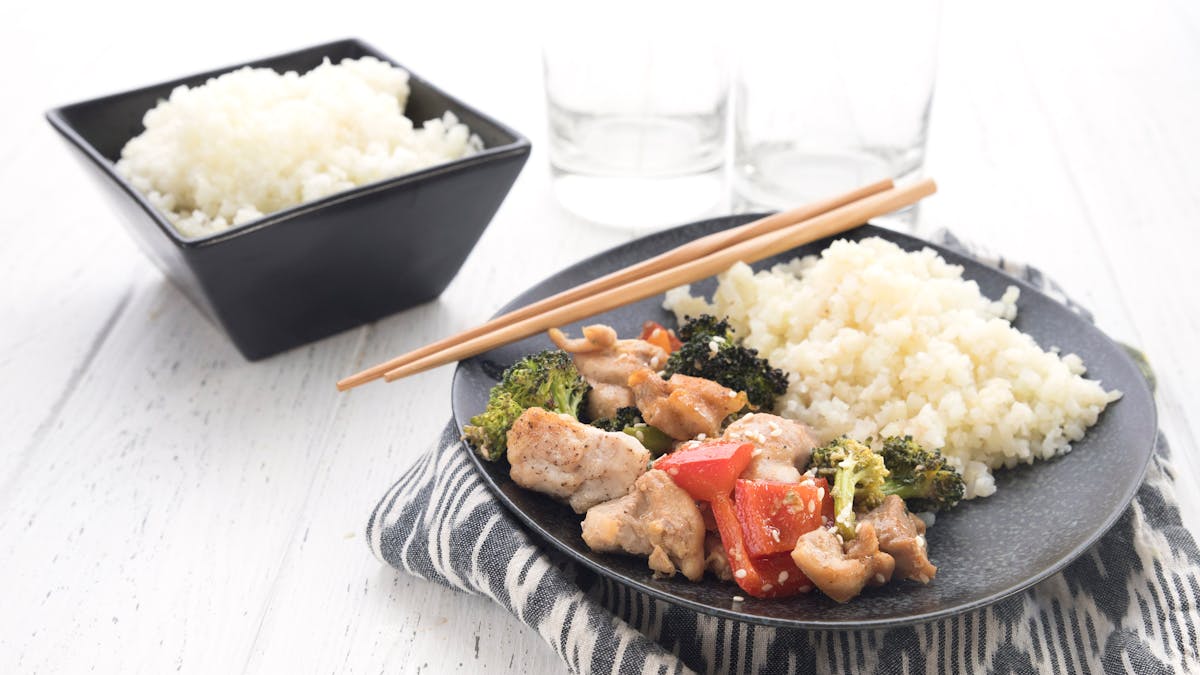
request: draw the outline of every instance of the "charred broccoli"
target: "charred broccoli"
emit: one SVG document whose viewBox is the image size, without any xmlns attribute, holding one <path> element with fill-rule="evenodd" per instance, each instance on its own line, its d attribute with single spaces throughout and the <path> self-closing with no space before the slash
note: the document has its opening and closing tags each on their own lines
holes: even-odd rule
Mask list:
<svg viewBox="0 0 1200 675">
<path fill-rule="evenodd" d="M 903 499 L 911 512 L 936 511 L 953 508 L 964 496 L 964 482 L 959 472 L 949 465 L 938 450 L 926 450 L 909 436 L 895 436 L 884 439 L 880 453 L 890 474 L 881 489 L 885 495 L 895 494 Z"/>
<path fill-rule="evenodd" d="M 788 384 L 787 376 L 782 370 L 771 367 L 767 360 L 759 357 L 756 350 L 739 345 L 727 320 L 707 315 L 687 317 L 677 333 L 684 344 L 670 355 L 664 374 L 666 378 L 676 373 L 709 379 L 733 390 L 745 392 L 751 407 L 760 410 L 773 410 L 777 397 L 786 391 Z"/>
<path fill-rule="evenodd" d="M 846 540 L 854 539 L 857 525 L 855 511 L 865 511 L 879 505 L 886 495 L 882 490 L 889 473 L 882 457 L 865 444 L 842 436 L 813 451 L 810 466 L 816 469 L 817 474 L 830 481 L 834 505 L 835 521 L 838 533 Z"/>
<path fill-rule="evenodd" d="M 607 431 L 621 431 L 638 439 L 647 450 L 656 457 L 670 449 L 673 445 L 673 439 L 656 427 L 646 424 L 638 407 L 633 406 L 619 408 L 612 417 L 594 420 L 591 424 Z"/>
<path fill-rule="evenodd" d="M 528 408 L 537 407 L 578 417 L 581 406 L 590 386 L 578 371 L 570 355 L 558 350 L 548 350 L 523 358 L 504 371 L 500 382 L 492 388 L 485 411 L 473 417 L 463 430 L 464 438 L 486 459 L 494 461 L 503 456 L 507 448 L 507 432 L 518 417 Z"/>
<path fill-rule="evenodd" d="M 635 406 L 626 406 L 618 409 L 613 416 L 594 420 L 591 424 L 606 431 L 623 431 L 626 427 L 630 427 L 640 423 L 644 423 L 643 417 L 639 409 Z"/>
</svg>

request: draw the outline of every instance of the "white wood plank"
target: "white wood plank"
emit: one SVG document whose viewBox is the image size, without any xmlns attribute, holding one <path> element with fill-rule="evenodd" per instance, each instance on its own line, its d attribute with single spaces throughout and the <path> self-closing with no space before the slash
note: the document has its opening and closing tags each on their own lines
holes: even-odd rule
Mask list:
<svg viewBox="0 0 1200 675">
<path fill-rule="evenodd" d="M 261 364 L 246 364 L 222 335 L 155 273 L 140 279 L 134 297 L 16 483 L 0 499 L 0 566 L 7 576 L 0 605 L 22 609 L 0 613 L 0 632 L 16 645 L 18 670 L 164 671 L 181 667 L 201 672 L 228 672 L 243 667 L 258 617 L 287 546 L 298 533 L 296 515 L 307 495 L 313 470 L 325 448 L 320 441 L 338 398 L 330 383 L 358 345 L 353 334 Z"/>
<path fill-rule="evenodd" d="M 11 163 L 0 166 L 0 184 L 6 185 L 6 194 L 16 195 L 0 213 L 0 229 L 7 241 L 0 249 L 0 268 L 5 276 L 0 288 L 0 304 L 5 314 L 0 334 L 0 428 L 5 429 L 0 454 L 0 494 L 36 445 L 38 440 L 55 422 L 58 413 L 130 297 L 134 277 L 148 267 L 121 231 L 106 206 L 90 188 L 83 173 L 70 164 L 58 141 L 43 131 L 10 156 Z M 48 181 L 22 168 L 39 165 L 38 157 L 52 153 L 64 161 L 58 173 L 63 183 Z M 72 186 L 63 199 L 64 183 Z"/>
</svg>

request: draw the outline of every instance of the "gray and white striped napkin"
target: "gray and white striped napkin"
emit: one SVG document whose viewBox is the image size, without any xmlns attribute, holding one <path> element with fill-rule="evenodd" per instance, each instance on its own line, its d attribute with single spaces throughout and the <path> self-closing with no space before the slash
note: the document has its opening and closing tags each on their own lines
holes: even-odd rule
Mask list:
<svg viewBox="0 0 1200 675">
<path fill-rule="evenodd" d="M 966 672 L 1022 673 L 1135 672 L 1140 675 L 1200 671 L 1200 549 L 1179 518 L 1169 446 L 1160 433 L 1146 479 L 1129 508 L 1098 544 L 1062 571 L 1030 589 L 985 608 L 942 620 L 901 628 L 834 632 L 771 628 L 700 614 L 628 589 L 581 568 L 532 537 L 493 497 L 473 468 L 452 422 L 434 445 L 385 494 L 367 523 L 367 539 L 376 557 L 399 570 L 460 590 L 489 596 L 537 631 L 575 673 L 787 672 L 878 673 Z M 932 240 L 978 258 L 1028 282 L 1090 319 L 1089 315 L 1038 270 L 973 251 L 947 232 L 938 232 Z"/>
</svg>

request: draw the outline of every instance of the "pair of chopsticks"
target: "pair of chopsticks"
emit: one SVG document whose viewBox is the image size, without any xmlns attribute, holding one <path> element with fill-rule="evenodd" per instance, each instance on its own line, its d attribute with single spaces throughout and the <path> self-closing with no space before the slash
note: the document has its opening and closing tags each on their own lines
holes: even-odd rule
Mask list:
<svg viewBox="0 0 1200 675">
<path fill-rule="evenodd" d="M 744 225 L 700 238 L 667 252 L 531 304 L 470 329 L 389 360 L 338 381 L 337 388 L 344 391 L 382 377 L 389 382 L 462 359 L 529 336 L 665 292 L 670 289 L 718 274 L 737 262 L 753 263 L 807 243 L 853 228 L 875 217 L 906 207 L 937 191 L 935 183 L 928 178 L 903 187 L 895 187 L 890 179 L 864 186 L 839 196 L 764 217 Z"/>
</svg>

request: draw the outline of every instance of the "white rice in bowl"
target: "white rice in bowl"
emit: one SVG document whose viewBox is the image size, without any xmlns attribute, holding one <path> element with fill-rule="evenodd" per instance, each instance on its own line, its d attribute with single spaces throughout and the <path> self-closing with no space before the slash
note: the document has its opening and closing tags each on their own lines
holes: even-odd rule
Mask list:
<svg viewBox="0 0 1200 675">
<path fill-rule="evenodd" d="M 217 77 L 196 88 L 179 87 L 144 116 L 145 131 L 125 144 L 116 170 L 160 209 L 181 233 L 192 238 L 213 234 L 264 215 L 362 185 L 476 153 L 483 145 L 450 111 L 418 128 L 403 113 L 409 93 L 408 72 L 374 58 L 365 57 L 332 64 L 328 61 L 302 76 L 292 71 L 282 75 L 266 68 L 244 68 Z"/>
<path fill-rule="evenodd" d="M 740 262 L 721 275 L 712 302 L 690 295 L 687 287 L 668 292 L 664 305 L 680 318 L 706 313 L 729 317 L 738 334 L 776 367 L 789 371 L 790 385 L 777 412 L 811 425 L 823 442 L 842 435 L 863 439 L 909 434 L 928 447 L 939 448 L 964 475 L 967 499 L 994 493 L 992 470 L 1066 453 L 1120 391 L 1106 391 L 1099 382 L 1083 378 L 1085 368 L 1079 356 L 1042 350 L 1032 338 L 1013 327 L 1019 290 L 1011 286 L 998 301 L 983 296 L 975 282 L 962 279 L 962 267 L 949 264 L 930 249 L 910 253 L 885 240 L 871 237 L 860 242 L 836 241 L 823 252 L 757 273 Z"/>
</svg>

